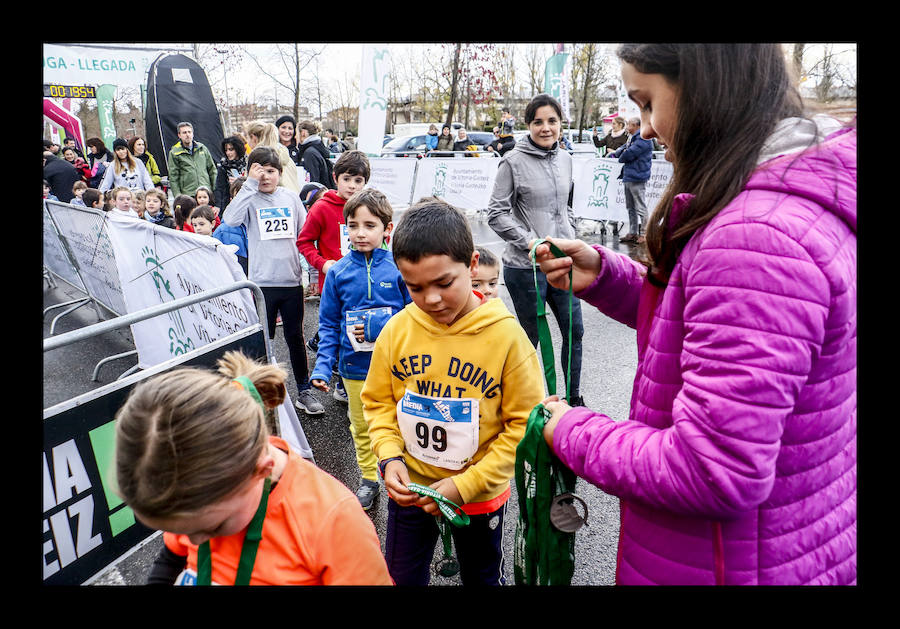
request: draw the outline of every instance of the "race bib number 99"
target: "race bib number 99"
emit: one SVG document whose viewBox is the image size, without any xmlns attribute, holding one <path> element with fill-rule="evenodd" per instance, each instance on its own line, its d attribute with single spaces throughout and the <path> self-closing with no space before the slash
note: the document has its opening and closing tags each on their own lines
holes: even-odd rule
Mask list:
<svg viewBox="0 0 900 629">
<path fill-rule="evenodd" d="M 463 468 L 477 451 L 479 443 L 479 411 L 478 400 L 470 398 L 437 398 L 414 393 L 408 390 L 398 404 L 397 413 L 399 426 L 408 453 L 420 461 L 442 468 L 456 470 Z"/>
<path fill-rule="evenodd" d="M 259 234 L 261 240 L 283 239 L 285 238 L 296 239 L 294 222 L 291 208 L 285 207 L 278 208 L 261 208 L 257 210 Z"/>
</svg>

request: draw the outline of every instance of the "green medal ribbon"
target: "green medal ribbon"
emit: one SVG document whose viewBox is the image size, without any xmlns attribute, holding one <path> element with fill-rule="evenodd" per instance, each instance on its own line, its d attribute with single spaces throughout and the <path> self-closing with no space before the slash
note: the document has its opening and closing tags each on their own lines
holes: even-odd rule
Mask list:
<svg viewBox="0 0 900 629">
<path fill-rule="evenodd" d="M 452 502 L 435 489 L 416 483 L 408 483 L 407 488 L 420 495 L 434 499 L 443 516 L 452 524 L 459 527 L 468 525 L 471 522 L 469 516 L 463 511 L 461 507 Z"/>
<path fill-rule="evenodd" d="M 262 531 L 271 483 L 271 479 L 267 477 L 264 481 L 262 496 L 257 510 L 247 529 L 239 561 L 236 578 L 234 585 L 249 585 L 250 579 L 255 562 L 258 547 L 262 537 Z M 212 565 L 209 540 L 198 546 L 197 571 L 197 579 L 198 585 L 211 585 Z"/>
<path fill-rule="evenodd" d="M 573 494 L 577 478 L 554 454 L 543 438 L 543 430 L 552 413 L 542 404 L 537 404 L 528 418 L 525 434 L 516 451 L 515 476 L 518 495 L 519 513 L 515 535 L 514 556 L 514 574 L 516 585 L 569 585 L 574 571 L 574 532 L 578 527 L 579 517 L 572 504 L 576 499 L 584 503 Z M 537 279 L 535 248 L 546 241 L 556 258 L 566 256 L 555 244 L 542 239 L 536 242 L 531 252 L 537 298 L 538 328 L 545 379 L 549 395 L 556 392 L 555 362 L 544 302 L 541 299 Z M 571 268 L 569 274 L 569 333 L 571 338 L 571 312 L 573 296 Z M 567 375 L 571 372 L 571 346 L 570 342 Z M 565 393 L 568 397 L 570 380 L 567 376 Z M 559 517 L 561 509 L 565 517 Z"/>
<path fill-rule="evenodd" d="M 460 527 L 470 524 L 470 518 L 461 508 L 434 489 L 417 483 L 408 483 L 407 488 L 416 493 L 434 499 L 441 513 L 437 520 L 441 536 L 443 549 L 443 556 L 436 566 L 436 571 L 442 576 L 449 577 L 459 573 L 459 563 L 452 555 L 452 539 L 449 524 Z"/>
<path fill-rule="evenodd" d="M 249 585 L 259 544 L 262 537 L 262 532 L 271 486 L 271 478 L 265 477 L 261 498 L 256 513 L 248 526 L 243 544 L 236 575 L 235 585 Z M 209 540 L 198 546 L 197 557 L 197 585 L 211 585 L 212 565 Z M 250 379 L 245 376 L 240 376 L 231 380 L 248 392 L 254 400 L 258 402 L 265 412 L 265 407 L 260 395 Z"/>
</svg>

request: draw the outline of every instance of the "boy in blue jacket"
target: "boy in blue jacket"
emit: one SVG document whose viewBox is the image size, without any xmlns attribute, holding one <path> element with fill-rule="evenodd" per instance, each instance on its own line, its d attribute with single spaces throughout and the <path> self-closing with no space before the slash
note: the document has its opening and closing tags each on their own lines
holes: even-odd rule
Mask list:
<svg viewBox="0 0 900 629">
<path fill-rule="evenodd" d="M 351 245 L 349 253 L 336 262 L 327 272 L 321 296 L 319 311 L 319 344 L 316 362 L 310 380 L 312 386 L 327 392 L 335 360 L 347 394 L 351 429 L 362 480 L 356 494 L 364 510 L 370 509 L 379 495 L 377 460 L 372 450 L 366 421 L 363 415 L 360 394 L 367 375 L 375 339 L 390 317 L 412 302 L 404 282 L 385 243 L 393 227 L 391 206 L 384 194 L 372 188 L 364 188 L 351 196 L 344 205 L 343 214 Z"/>
<path fill-rule="evenodd" d="M 610 157 L 617 158 L 623 165 L 620 176 L 623 180 L 626 206 L 628 212 L 630 232 L 619 242 L 644 243 L 644 237 L 642 233 L 647 217 L 647 209 L 645 199 L 645 186 L 650 177 L 653 146 L 652 141 L 642 138 L 640 134 L 641 123 L 639 118 L 632 118 L 627 121 L 626 126 L 629 137 L 625 144 L 612 153 Z"/>
</svg>

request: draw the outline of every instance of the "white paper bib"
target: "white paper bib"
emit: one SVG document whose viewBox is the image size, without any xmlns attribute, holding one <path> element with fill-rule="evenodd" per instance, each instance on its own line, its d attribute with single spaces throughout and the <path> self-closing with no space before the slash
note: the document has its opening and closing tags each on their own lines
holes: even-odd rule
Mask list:
<svg viewBox="0 0 900 629">
<path fill-rule="evenodd" d="M 274 207 L 270 208 L 260 208 L 256 210 L 257 214 L 260 240 L 289 239 L 296 240 L 294 217 L 291 208 L 287 207 Z"/>
<path fill-rule="evenodd" d="M 438 398 L 407 391 L 397 405 L 398 422 L 407 452 L 416 459 L 435 466 L 453 470 L 462 469 L 471 459 L 479 446 L 479 400 L 472 398 Z"/>
<path fill-rule="evenodd" d="M 363 351 L 371 352 L 375 346 L 375 341 L 367 341 L 359 342 L 354 333 L 354 327 L 359 324 L 365 325 L 368 318 L 371 314 L 386 314 L 389 318 L 393 312 L 389 306 L 360 310 L 355 310 L 347 311 L 345 315 L 345 329 L 354 351 L 358 352 Z"/>
</svg>

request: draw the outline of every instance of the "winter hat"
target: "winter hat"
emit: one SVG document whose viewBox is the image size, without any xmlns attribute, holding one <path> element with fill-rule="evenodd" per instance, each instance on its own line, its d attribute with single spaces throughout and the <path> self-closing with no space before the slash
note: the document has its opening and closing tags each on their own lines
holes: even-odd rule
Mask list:
<svg viewBox="0 0 900 629">
<path fill-rule="evenodd" d="M 128 148 L 128 144 L 127 144 L 126 140 L 125 140 L 121 138 L 116 138 L 113 143 L 113 151 L 120 147 Z"/>
<path fill-rule="evenodd" d="M 311 199 L 315 197 L 319 190 L 327 190 L 327 187 L 320 183 L 316 182 L 310 182 L 303 186 L 300 193 L 300 197 L 304 205 L 308 208 L 311 204 Z"/>
<path fill-rule="evenodd" d="M 290 115 L 284 115 L 280 117 L 275 121 L 275 127 L 279 127 L 285 122 L 291 122 L 296 130 L 296 122 L 294 118 Z"/>
</svg>

